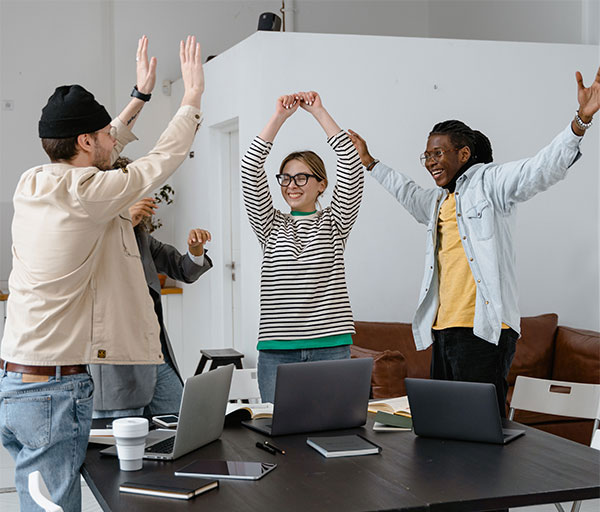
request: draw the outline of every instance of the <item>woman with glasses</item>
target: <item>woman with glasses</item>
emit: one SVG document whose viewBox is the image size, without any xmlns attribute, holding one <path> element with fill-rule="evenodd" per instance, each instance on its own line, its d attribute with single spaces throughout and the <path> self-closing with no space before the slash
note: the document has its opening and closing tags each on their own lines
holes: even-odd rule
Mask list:
<svg viewBox="0 0 600 512">
<path fill-rule="evenodd" d="M 277 365 L 285 363 L 349 358 L 354 326 L 345 278 L 344 249 L 351 229 L 357 217 L 362 197 L 364 175 L 358 154 L 347 134 L 343 132 L 324 107 L 318 94 L 313 91 L 281 96 L 277 101 L 275 112 L 261 132 L 253 141 L 242 160 L 242 184 L 244 200 L 249 219 L 263 251 L 261 278 L 258 378 L 262 401 L 273 403 Z M 278 131 L 284 123 L 299 108 L 311 113 L 324 130 L 337 157 L 337 181 L 330 206 L 317 210 L 317 202 L 329 183 L 322 159 L 312 151 L 291 152 L 281 163 L 277 176 L 282 196 L 292 210 L 288 213 L 274 209 L 264 165 Z"/>
<path fill-rule="evenodd" d="M 531 158 L 499 165 L 492 162 L 492 151 L 488 138 L 459 121 L 445 121 L 434 126 L 428 137 L 426 150 L 419 159 L 436 183 L 437 188 L 423 189 L 406 176 L 384 165 L 370 155 L 365 140 L 350 130 L 350 136 L 358 151 L 363 164 L 382 185 L 421 223 L 427 226 L 426 267 L 418 306 L 413 322 L 413 333 L 417 350 L 424 350 L 433 344 L 431 378 L 494 383 L 501 415 L 506 416 L 507 376 L 513 359 L 520 330 L 514 240 L 515 211 L 517 203 L 525 201 L 564 178 L 572 164 L 580 157 L 579 146 L 586 129 L 591 126 L 592 117 L 600 107 L 600 69 L 594 82 L 589 88 L 584 87 L 581 73 L 577 73 L 579 109 L 572 122 L 548 145 Z M 525 136 L 530 126 L 519 126 Z"/>
</svg>

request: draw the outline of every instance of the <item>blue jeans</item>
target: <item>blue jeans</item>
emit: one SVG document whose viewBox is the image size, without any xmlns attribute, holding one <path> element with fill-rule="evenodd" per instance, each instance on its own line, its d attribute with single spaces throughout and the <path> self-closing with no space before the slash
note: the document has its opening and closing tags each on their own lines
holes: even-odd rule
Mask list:
<svg viewBox="0 0 600 512">
<path fill-rule="evenodd" d="M 94 411 L 93 418 L 114 418 L 145 415 L 152 416 L 179 412 L 183 390 L 183 386 L 180 379 L 175 371 L 170 364 L 164 363 L 157 366 L 157 379 L 153 396 L 151 401 L 147 406 L 133 409 L 108 410 Z"/>
<path fill-rule="evenodd" d="M 434 338 L 431 366 L 431 378 L 435 379 L 490 383 L 495 385 L 497 398 L 501 417 L 506 417 L 506 399 L 508 388 L 507 378 L 515 353 L 518 335 L 513 329 L 503 329 L 497 346 L 474 335 L 472 328 L 450 328 L 441 330 L 433 330 Z"/>
<path fill-rule="evenodd" d="M 28 474 L 39 469 L 50 492 L 53 501 L 62 507 L 65 512 L 81 512 L 80 468 L 85 458 L 92 418 L 93 400 L 93 381 L 88 373 L 60 376 L 60 370 L 46 382 L 23 383 L 23 374 L 5 371 L 0 367 L 0 434 L 2 443 L 16 462 L 15 478 L 21 512 L 37 512 L 42 510 L 31 498 L 28 491 Z"/>
<path fill-rule="evenodd" d="M 258 381 L 262 402 L 274 402 L 277 367 L 282 364 L 326 360 L 350 359 L 350 345 L 343 345 L 334 347 L 307 349 L 275 350 L 259 350 L 257 369 L 258 373 Z"/>
</svg>

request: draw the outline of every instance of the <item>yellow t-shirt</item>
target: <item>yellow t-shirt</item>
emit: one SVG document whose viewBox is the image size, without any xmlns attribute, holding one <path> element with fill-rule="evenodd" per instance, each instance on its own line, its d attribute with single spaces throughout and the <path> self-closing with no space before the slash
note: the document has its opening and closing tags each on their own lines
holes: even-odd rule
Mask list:
<svg viewBox="0 0 600 512">
<path fill-rule="evenodd" d="M 438 330 L 455 327 L 474 327 L 474 322 L 476 291 L 476 285 L 461 241 L 456 218 L 456 206 L 455 195 L 451 192 L 441 206 L 438 221 L 438 252 L 439 290 L 439 304 L 437 316 L 432 329 Z M 503 323 L 501 328 L 508 329 L 507 325 Z"/>
</svg>

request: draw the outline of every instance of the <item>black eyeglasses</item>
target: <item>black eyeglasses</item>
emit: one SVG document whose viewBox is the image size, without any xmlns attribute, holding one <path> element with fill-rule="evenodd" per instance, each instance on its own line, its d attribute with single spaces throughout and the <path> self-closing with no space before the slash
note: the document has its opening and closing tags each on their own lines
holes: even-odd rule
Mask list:
<svg viewBox="0 0 600 512">
<path fill-rule="evenodd" d="M 319 183 L 323 179 L 311 174 L 303 173 L 299 173 L 295 175 L 284 174 L 280 174 L 276 175 L 277 180 L 280 185 L 284 187 L 288 187 L 293 180 L 297 187 L 301 187 L 305 186 L 308 182 L 309 178 L 315 178 Z"/>
<path fill-rule="evenodd" d="M 420 155 L 420 161 L 423 166 L 425 166 L 427 161 L 431 158 L 434 162 L 438 163 L 445 153 L 457 151 L 462 148 L 454 148 L 452 149 L 447 149 L 445 150 L 439 149 L 432 152 L 425 152 Z"/>
</svg>

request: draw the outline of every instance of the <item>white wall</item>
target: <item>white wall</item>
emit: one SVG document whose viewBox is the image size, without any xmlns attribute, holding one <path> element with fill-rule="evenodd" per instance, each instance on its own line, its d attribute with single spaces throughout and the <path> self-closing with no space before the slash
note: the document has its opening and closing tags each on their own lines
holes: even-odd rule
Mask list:
<svg viewBox="0 0 600 512">
<path fill-rule="evenodd" d="M 127 148 L 127 156 L 138 157 L 150 149 L 169 117 L 169 99 L 161 94 L 160 85 L 164 79 L 176 80 L 178 76 L 177 47 L 179 39 L 190 33 L 198 34 L 202 42 L 205 55 L 220 54 L 255 31 L 259 14 L 266 11 L 279 12 L 280 0 L 71 0 L 0 0 L 0 99 L 14 100 L 14 111 L 0 111 L 0 287 L 5 287 L 11 265 L 10 245 L 11 197 L 22 170 L 46 161 L 37 137 L 37 124 L 42 106 L 57 85 L 77 82 L 89 87 L 114 115 L 125 103 L 135 78 L 133 60 L 137 38 L 145 32 L 151 39 L 150 52 L 159 59 L 157 90 L 135 131 L 141 140 Z M 600 6 L 597 0 L 297 0 L 287 2 L 288 7 L 294 7 L 295 31 L 312 32 L 448 38 L 552 42 L 557 43 L 599 43 Z M 167 241 L 173 241 L 172 216 L 169 212 L 164 215 L 166 222 L 159 235 Z M 370 55 L 356 64 L 359 74 L 370 74 Z M 470 63 L 471 69 L 476 69 L 478 63 Z"/>
<path fill-rule="evenodd" d="M 176 203 L 176 238 L 181 239 L 193 221 L 204 217 L 213 233 L 212 256 L 219 257 L 219 239 L 227 235 L 221 222 L 221 181 L 214 143 L 214 126 L 234 118 L 239 118 L 240 155 L 271 115 L 276 97 L 283 92 L 312 88 L 320 92 L 326 106 L 343 128 L 353 128 L 365 137 L 373 155 L 404 171 L 425 187 L 433 184 L 417 159 L 425 145 L 427 133 L 437 121 L 457 117 L 491 137 L 496 161 L 516 160 L 534 154 L 570 122 L 576 104 L 574 71 L 579 68 L 589 82 L 596 70 L 596 47 L 588 46 L 509 43 L 386 37 L 259 33 L 254 35 L 206 66 L 207 89 L 204 98 L 204 123 L 194 144 L 195 160 L 189 160 L 175 176 L 181 193 Z M 556 311 L 562 324 L 599 329 L 598 242 L 598 133 L 592 131 L 583 142 L 584 156 L 566 180 L 520 207 L 517 226 L 518 266 L 523 316 Z M 363 205 L 346 250 L 347 274 L 351 300 L 356 320 L 411 321 L 415 308 L 423 269 L 424 230 L 373 180 L 367 177 Z M 184 295 L 184 336 L 187 342 L 197 339 L 200 346 L 218 346 L 223 334 L 219 312 L 223 282 L 220 274 L 214 271 L 203 286 L 188 287 Z M 305 113 L 299 110 L 283 128 L 266 163 L 277 208 L 286 209 L 273 177 L 282 158 L 293 149 L 312 148 L 324 157 L 329 173 L 334 174 L 335 160 L 320 127 Z M 243 211 L 241 215 L 242 260 L 241 265 L 244 348 L 248 362 L 253 361 L 258 319 L 260 249 Z M 371 72 L 368 76 L 357 72 L 355 62 L 369 59 Z M 478 73 L 464 72 L 463 62 L 479 62 Z M 199 324 L 207 335 L 202 341 L 196 335 Z"/>
</svg>

